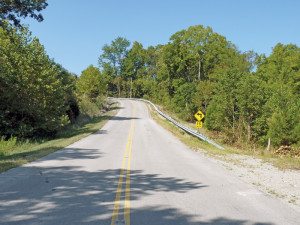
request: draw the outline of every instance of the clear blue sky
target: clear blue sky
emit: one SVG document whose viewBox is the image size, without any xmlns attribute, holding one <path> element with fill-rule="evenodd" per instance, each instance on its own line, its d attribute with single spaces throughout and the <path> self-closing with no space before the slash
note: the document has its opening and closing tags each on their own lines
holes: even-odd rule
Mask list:
<svg viewBox="0 0 300 225">
<path fill-rule="evenodd" d="M 139 41 L 145 46 L 167 43 L 170 36 L 175 32 L 193 25 L 201 24 L 212 27 L 215 32 L 219 33 L 235 44 L 242 51 L 253 50 L 259 53 L 269 54 L 276 43 L 293 43 L 300 46 L 300 31 L 299 27 L 300 17 L 300 0 L 294 0 L 178 0 L 61 0 L 48 0 L 49 6 L 43 11 L 44 21 L 40 23 L 30 19 L 26 19 L 34 36 L 37 36 L 45 47 L 50 57 L 70 71 L 78 74 L 90 64 L 97 65 L 97 59 L 104 44 L 109 43 L 119 35 L 133 41 Z"/>
</svg>

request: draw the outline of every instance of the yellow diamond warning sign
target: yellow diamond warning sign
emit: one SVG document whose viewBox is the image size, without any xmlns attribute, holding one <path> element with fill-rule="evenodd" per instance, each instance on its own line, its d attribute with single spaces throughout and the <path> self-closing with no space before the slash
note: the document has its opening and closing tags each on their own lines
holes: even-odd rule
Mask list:
<svg viewBox="0 0 300 225">
<path fill-rule="evenodd" d="M 204 118 L 204 114 L 199 110 L 195 115 L 194 113 L 194 117 L 199 121 L 200 121 Z"/>
</svg>

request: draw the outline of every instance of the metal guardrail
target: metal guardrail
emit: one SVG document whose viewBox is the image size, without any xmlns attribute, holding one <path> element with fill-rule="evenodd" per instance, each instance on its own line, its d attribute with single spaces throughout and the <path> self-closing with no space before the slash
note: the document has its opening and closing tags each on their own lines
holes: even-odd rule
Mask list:
<svg viewBox="0 0 300 225">
<path fill-rule="evenodd" d="M 152 103 L 152 102 L 148 100 L 131 98 L 131 99 L 136 100 L 142 101 L 147 103 L 149 104 L 163 117 L 174 124 L 176 126 L 180 128 L 186 132 L 196 137 L 197 137 L 202 140 L 207 142 L 212 145 L 221 150 L 225 150 L 223 149 L 225 148 L 215 142 L 204 135 L 200 133 L 197 132 L 197 131 L 190 128 L 181 124 L 168 115 L 159 110 L 156 105 Z"/>
<path fill-rule="evenodd" d="M 160 110 L 157 107 L 157 106 L 150 101 L 148 100 L 136 98 L 118 98 L 116 99 L 121 99 L 128 100 L 128 99 L 141 101 L 145 102 L 149 104 L 163 117 L 172 123 L 176 126 L 188 133 L 212 145 L 221 150 L 224 150 L 225 148 L 218 144 L 214 141 L 202 134 L 197 132 L 197 131 L 190 128 L 181 124 L 168 115 L 164 113 Z M 110 98 L 112 97 L 107 97 Z"/>
</svg>

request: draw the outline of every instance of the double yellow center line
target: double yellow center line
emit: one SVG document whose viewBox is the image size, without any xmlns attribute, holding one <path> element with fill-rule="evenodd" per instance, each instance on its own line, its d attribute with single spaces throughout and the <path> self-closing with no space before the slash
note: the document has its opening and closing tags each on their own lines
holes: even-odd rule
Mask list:
<svg viewBox="0 0 300 225">
<path fill-rule="evenodd" d="M 130 169 L 132 146 L 132 141 L 134 130 L 134 119 L 133 121 L 132 119 L 129 133 L 125 151 L 124 154 L 120 173 L 118 183 L 116 195 L 114 203 L 114 207 L 112 216 L 111 225 L 117 225 L 121 224 L 130 225 Z M 126 180 L 125 187 L 125 197 L 123 196 L 124 203 L 122 199 L 122 197 L 123 181 Z M 123 219 L 121 213 L 119 213 L 121 207 L 122 201 L 124 208 L 124 216 Z M 126 165 L 127 162 L 127 167 Z"/>
</svg>

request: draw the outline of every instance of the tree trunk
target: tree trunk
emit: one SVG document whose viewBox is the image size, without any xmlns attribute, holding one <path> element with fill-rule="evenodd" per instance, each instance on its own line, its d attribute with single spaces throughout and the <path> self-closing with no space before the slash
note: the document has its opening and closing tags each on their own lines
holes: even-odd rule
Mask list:
<svg viewBox="0 0 300 225">
<path fill-rule="evenodd" d="M 269 137 L 268 140 L 267 151 L 271 150 L 270 149 L 271 141 Z"/>
<path fill-rule="evenodd" d="M 120 97 L 120 91 L 121 93 L 120 88 L 121 90 L 120 83 L 120 78 L 118 81 L 118 97 Z"/>
<path fill-rule="evenodd" d="M 247 142 L 249 143 L 251 140 L 251 126 L 249 122 L 247 125 Z"/>
</svg>

